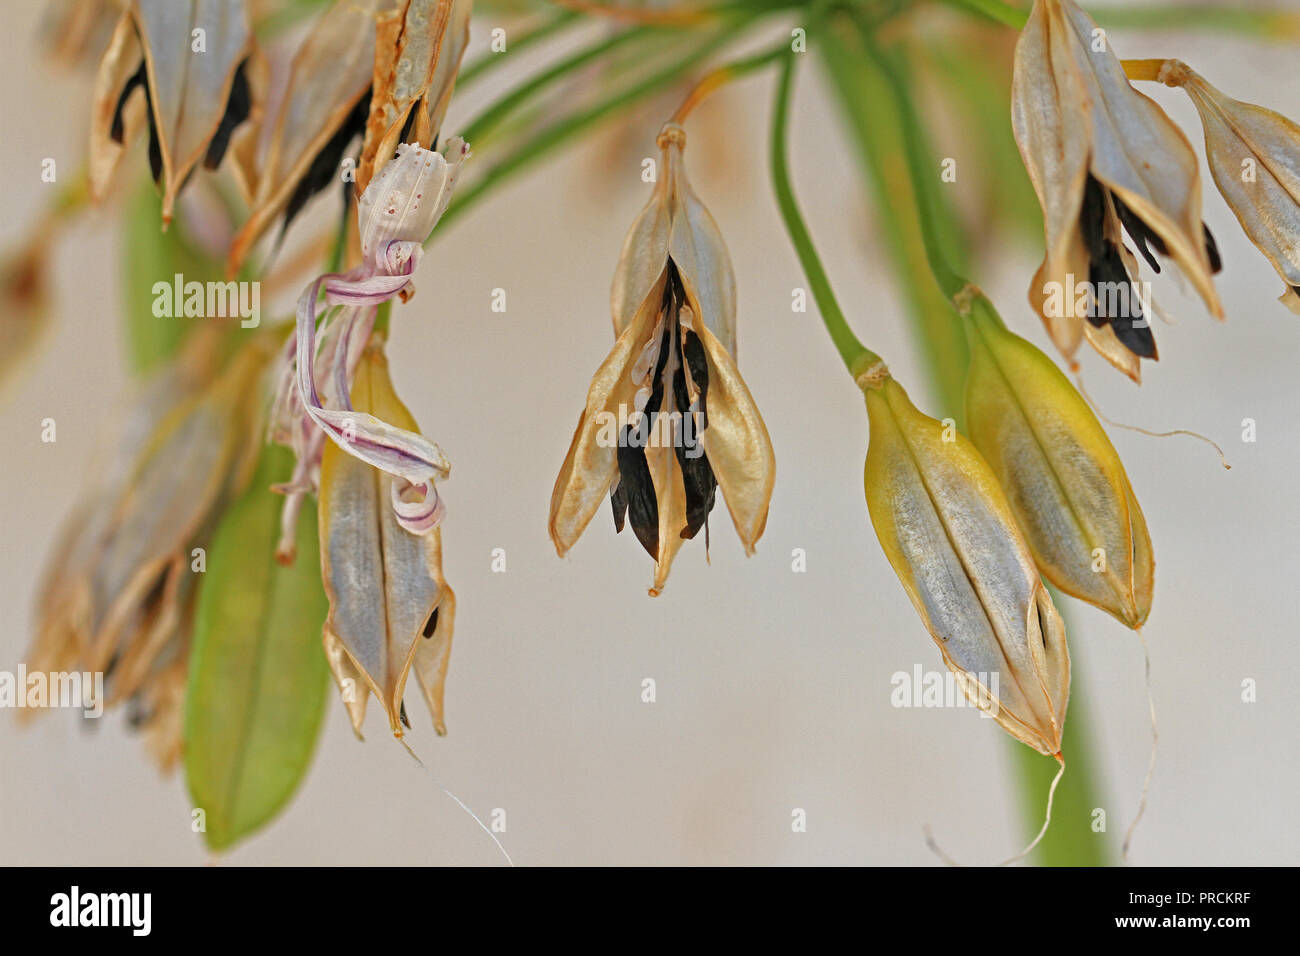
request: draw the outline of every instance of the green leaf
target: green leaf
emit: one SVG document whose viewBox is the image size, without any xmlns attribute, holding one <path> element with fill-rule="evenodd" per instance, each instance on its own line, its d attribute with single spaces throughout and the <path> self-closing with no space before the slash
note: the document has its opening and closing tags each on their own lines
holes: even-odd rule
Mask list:
<svg viewBox="0 0 1300 956">
<path fill-rule="evenodd" d="M 271 483 L 285 479 L 291 470 L 291 455 L 283 448 L 267 446 L 249 489 L 228 511 L 217 528 L 207 558 L 207 571 L 199 595 L 186 704 L 185 731 L 185 768 L 194 807 L 206 811 L 206 840 L 211 849 L 225 849 L 271 820 L 295 792 L 307 770 L 321 725 L 330 676 L 321 637 L 328 606 L 321 582 L 314 503 L 304 504 L 298 525 L 296 562 L 284 568 L 274 560 L 282 499 L 268 489 Z"/>
<path fill-rule="evenodd" d="M 183 236 L 179 221 L 174 221 L 166 233 L 161 228 L 161 201 L 154 184 L 145 181 L 128 202 L 122 276 L 127 350 L 132 371 L 138 375 L 145 375 L 175 353 L 195 322 L 193 318 L 154 315 L 155 283 L 164 282 L 172 286 L 175 274 L 181 274 L 187 282 L 193 280 L 203 282 L 222 279 L 222 265 L 199 252 Z"/>
</svg>

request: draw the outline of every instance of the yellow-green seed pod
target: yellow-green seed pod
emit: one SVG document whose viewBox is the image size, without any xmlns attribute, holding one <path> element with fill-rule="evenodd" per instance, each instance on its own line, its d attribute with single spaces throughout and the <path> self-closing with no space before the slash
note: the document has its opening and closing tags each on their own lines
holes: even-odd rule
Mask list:
<svg viewBox="0 0 1300 956">
<path fill-rule="evenodd" d="M 1001 483 L 1044 577 L 1062 591 L 1104 609 L 1132 629 L 1145 623 L 1152 603 L 1154 564 L 1147 526 L 1119 456 L 1091 409 L 1055 363 L 1030 343 L 1007 330 L 990 302 L 976 290 L 962 304 L 970 337 L 971 359 L 965 394 L 967 431 Z"/>
<path fill-rule="evenodd" d="M 865 469 L 866 497 L 871 520 L 884 551 L 950 669 L 972 703 L 991 715 L 1010 735 L 1045 754 L 1059 754 L 1069 690 L 1069 661 L 1064 628 L 995 476 L 970 441 L 914 408 L 901 385 L 888 378 L 864 388 L 870 423 L 870 440 Z"/>
</svg>

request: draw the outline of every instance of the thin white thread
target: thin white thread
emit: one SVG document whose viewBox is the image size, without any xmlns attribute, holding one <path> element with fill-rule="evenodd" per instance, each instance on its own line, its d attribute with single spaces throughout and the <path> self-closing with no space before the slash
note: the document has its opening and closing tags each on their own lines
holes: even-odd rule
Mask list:
<svg viewBox="0 0 1300 956">
<path fill-rule="evenodd" d="M 1171 437 L 1179 435 L 1183 435 L 1195 438 L 1213 447 L 1218 454 L 1225 469 L 1230 470 L 1232 466 L 1228 462 L 1222 448 L 1215 442 L 1206 436 L 1191 430 L 1183 429 L 1161 432 L 1152 431 L 1136 426 L 1115 421 L 1106 416 L 1086 391 L 1081 374 L 1076 374 L 1076 384 L 1080 393 L 1097 416 L 1112 426 L 1140 433 L 1152 437 Z"/>
<path fill-rule="evenodd" d="M 1044 837 L 1050 825 L 1054 798 L 1057 787 L 1065 771 L 1065 761 L 1060 753 L 1054 755 L 1059 762 L 1060 766 L 1050 786 L 1049 791 L 1044 822 L 1039 832 L 1027 846 L 1017 854 L 993 866 L 999 867 L 1007 866 L 1022 860 L 1030 854 Z M 946 865 L 956 867 L 962 866 L 939 847 L 928 824 L 923 827 L 927 845 Z"/>
<path fill-rule="evenodd" d="M 516 865 L 495 834 L 483 822 L 461 799 L 433 778 L 432 772 L 425 764 L 403 736 L 398 738 L 404 747 L 420 767 L 428 773 L 434 785 L 450 798 L 467 813 L 492 840 L 511 868 Z"/>
<path fill-rule="evenodd" d="M 1138 810 L 1126 833 L 1122 848 L 1122 857 L 1127 862 L 1134 832 L 1146 809 L 1149 787 L 1152 780 L 1157 758 L 1158 738 L 1157 722 L 1151 683 L 1151 666 L 1149 650 L 1141 629 L 1135 630 L 1143 647 L 1145 683 L 1152 734 L 1152 743 L 1148 766 L 1141 792 Z"/>
</svg>

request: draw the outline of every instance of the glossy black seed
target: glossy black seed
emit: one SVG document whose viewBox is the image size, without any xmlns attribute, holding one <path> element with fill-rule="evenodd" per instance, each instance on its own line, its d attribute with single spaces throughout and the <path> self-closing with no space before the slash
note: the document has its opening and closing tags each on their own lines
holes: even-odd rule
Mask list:
<svg viewBox="0 0 1300 956">
<path fill-rule="evenodd" d="M 235 129 L 250 116 L 252 105 L 251 91 L 245 71 L 248 62 L 246 58 L 238 67 L 234 75 L 230 92 L 222 119 L 210 142 L 204 160 L 205 169 L 215 170 L 220 164 L 228 147 L 230 139 Z"/>
<path fill-rule="evenodd" d="M 620 478 L 620 490 L 626 499 L 628 520 L 639 541 L 652 558 L 658 559 L 658 510 L 654 487 L 643 447 L 629 445 L 621 441 L 617 456 Z"/>
<path fill-rule="evenodd" d="M 425 624 L 422 633 L 423 637 L 427 639 L 432 638 L 436 630 L 438 619 L 439 609 L 435 607 Z"/>
<path fill-rule="evenodd" d="M 411 729 L 411 725 L 408 718 L 404 701 L 402 701 L 400 705 L 399 715 L 401 723 L 408 729 Z"/>
<path fill-rule="evenodd" d="M 116 143 L 122 143 L 124 138 L 124 129 L 123 110 L 130 95 L 137 86 L 144 90 L 149 137 L 148 153 L 152 178 L 156 183 L 160 180 L 163 168 L 161 151 L 147 79 L 147 65 L 143 59 L 138 69 L 127 81 L 118 99 L 110 129 L 110 136 Z"/>
<path fill-rule="evenodd" d="M 616 476 L 610 495 L 610 502 L 612 508 L 616 533 L 620 533 L 624 528 L 628 502 L 622 486 L 621 480 Z"/>
<path fill-rule="evenodd" d="M 1118 317 L 1110 319 L 1110 325 L 1120 343 L 1140 358 L 1156 358 L 1156 344 L 1148 321 L 1139 314 L 1138 318 Z"/>
<path fill-rule="evenodd" d="M 1223 266 L 1221 256 L 1215 239 L 1208 226 L 1204 224 L 1203 225 L 1207 255 L 1209 259 L 1211 269 L 1214 274 L 1221 273 Z"/>
<path fill-rule="evenodd" d="M 1133 240 L 1141 255 L 1157 274 L 1161 272 L 1161 267 L 1152 250 L 1161 255 L 1168 255 L 1167 245 L 1144 221 L 1130 210 L 1115 194 L 1111 194 L 1117 214 L 1125 230 Z"/>
<path fill-rule="evenodd" d="M 1080 217 L 1080 224 L 1084 239 L 1091 259 L 1095 260 L 1104 256 L 1107 243 L 1104 230 L 1106 206 L 1104 188 L 1093 176 L 1087 177 Z"/>
<path fill-rule="evenodd" d="M 686 525 L 680 533 L 682 538 L 690 539 L 694 537 L 705 522 L 715 504 L 716 480 L 698 435 L 686 424 L 691 412 L 684 411 L 681 429 L 675 437 L 675 453 L 682 474 L 686 503 Z M 674 375 L 673 388 L 677 409 L 687 409 L 689 404 L 684 369 L 679 366 Z"/>
<path fill-rule="evenodd" d="M 709 375 L 706 355 L 702 344 L 695 331 L 685 331 L 683 350 L 683 357 L 692 379 L 699 391 L 698 406 L 701 422 L 699 427 L 702 432 L 707 426 L 707 394 L 709 383 Z"/>
<path fill-rule="evenodd" d="M 365 125 L 369 112 L 370 94 L 368 90 L 335 133 L 325 144 L 310 165 L 306 173 L 293 192 L 286 206 L 281 233 L 281 239 L 291 223 L 313 197 L 326 188 L 335 180 L 345 151 L 354 138 L 364 133 Z"/>
<path fill-rule="evenodd" d="M 124 121 L 123 114 L 126 102 L 136 87 L 144 87 L 146 99 L 148 98 L 146 63 L 142 60 L 137 71 L 129 77 L 120 94 L 114 110 L 113 118 L 110 127 L 110 136 L 115 143 L 122 144 L 124 139 Z"/>
</svg>

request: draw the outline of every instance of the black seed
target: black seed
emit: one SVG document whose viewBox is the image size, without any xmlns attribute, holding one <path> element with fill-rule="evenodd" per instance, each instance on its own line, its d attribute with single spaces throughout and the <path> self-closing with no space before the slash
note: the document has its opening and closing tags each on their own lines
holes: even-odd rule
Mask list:
<svg viewBox="0 0 1300 956">
<path fill-rule="evenodd" d="M 438 619 L 439 610 L 435 607 L 425 624 L 422 632 L 424 639 L 432 638 L 436 630 Z"/>
<path fill-rule="evenodd" d="M 1214 274 L 1221 273 L 1223 266 L 1221 256 L 1215 239 L 1208 226 L 1203 224 L 1207 254 L 1210 262 L 1211 269 Z"/>
<path fill-rule="evenodd" d="M 700 440 L 700 435 L 688 421 L 691 415 L 686 385 L 684 368 L 679 366 L 675 372 L 673 382 L 676 408 L 683 410 L 679 433 L 675 437 L 675 454 L 682 473 L 686 504 L 686 525 L 680 533 L 682 538 L 691 539 L 696 535 L 710 513 L 715 503 L 716 480 Z"/>
<path fill-rule="evenodd" d="M 399 716 L 401 722 L 407 729 L 411 729 L 411 725 L 408 718 L 404 701 L 402 701 L 400 705 Z"/>
<path fill-rule="evenodd" d="M 637 538 L 652 558 L 658 559 L 658 513 L 657 500 L 644 449 L 621 442 L 618 451 L 618 464 L 620 475 L 620 491 L 626 498 L 628 519 Z"/>
<path fill-rule="evenodd" d="M 1140 315 L 1136 318 L 1113 318 L 1110 323 L 1119 341 L 1131 352 L 1141 358 L 1156 358 L 1156 345 L 1149 323 Z"/>
<path fill-rule="evenodd" d="M 413 127 L 420 104 L 416 103 L 409 111 L 398 140 L 399 144 L 410 142 L 410 134 Z M 396 156 L 396 149 L 393 154 Z"/>
<path fill-rule="evenodd" d="M 146 99 L 148 98 L 146 63 L 142 60 L 138 69 L 126 82 L 120 94 L 116 104 L 110 129 L 110 136 L 115 143 L 122 144 L 124 137 L 124 121 L 123 114 L 125 105 L 131 94 L 137 86 L 144 87 Z"/>
<path fill-rule="evenodd" d="M 707 428 L 707 394 L 709 383 L 708 365 L 703 345 L 694 331 L 686 331 L 683 349 L 684 361 L 690 372 L 692 380 L 699 390 L 698 407 L 701 417 L 700 432 Z"/>
<path fill-rule="evenodd" d="M 205 168 L 215 170 L 223 159 L 234 130 L 250 116 L 252 103 L 251 92 L 245 71 L 248 62 L 246 58 L 238 67 L 234 75 L 230 92 L 222 119 L 210 142 L 204 161 Z"/>
<path fill-rule="evenodd" d="M 366 92 L 338 129 L 313 160 L 306 173 L 293 192 L 286 206 L 281 233 L 281 240 L 291 223 L 302 210 L 311 198 L 329 186 L 338 172 L 344 153 L 353 139 L 364 132 L 366 120 L 369 112 L 370 92 Z"/>
<path fill-rule="evenodd" d="M 616 533 L 621 533 L 625 525 L 625 519 L 628 503 L 622 487 L 621 480 L 616 476 L 613 488 L 610 493 L 610 500 L 614 518 Z"/>
<path fill-rule="evenodd" d="M 1104 227 L 1106 207 L 1105 202 L 1105 190 L 1095 178 L 1089 175 L 1086 181 L 1084 196 L 1080 217 L 1080 225 L 1091 259 L 1095 260 L 1104 256 L 1106 244 Z"/>
<path fill-rule="evenodd" d="M 1161 273 L 1161 267 L 1151 249 L 1162 255 L 1168 255 L 1168 248 L 1162 239 L 1153 231 L 1112 192 L 1112 198 L 1119 218 L 1126 232 L 1132 237 L 1139 252 L 1156 273 Z"/>
</svg>

